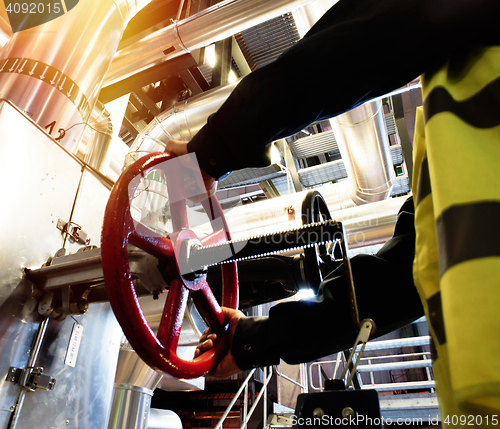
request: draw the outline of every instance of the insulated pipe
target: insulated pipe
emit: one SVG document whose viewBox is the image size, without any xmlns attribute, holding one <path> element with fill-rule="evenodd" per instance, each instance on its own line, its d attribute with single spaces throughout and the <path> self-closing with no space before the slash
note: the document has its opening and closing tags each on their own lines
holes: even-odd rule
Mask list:
<svg viewBox="0 0 500 429">
<path fill-rule="evenodd" d="M 310 0 L 225 0 L 190 17 L 173 23 L 120 50 L 115 57 L 105 80 L 104 86 L 107 86 L 159 63 L 163 62 L 196 49 L 204 47 L 287 12 L 309 2 Z"/>
<path fill-rule="evenodd" d="M 97 101 L 91 114 L 78 148 L 76 155 L 91 167 L 104 174 L 109 165 L 112 154 L 111 151 L 112 148 L 111 143 L 113 135 L 113 127 L 110 114 L 101 102 Z"/>
<path fill-rule="evenodd" d="M 359 205 L 386 199 L 389 195 L 395 180 L 395 176 L 385 122 L 381 99 L 364 104 L 330 120 L 332 127 L 352 188 L 349 195 L 355 205 Z"/>
<path fill-rule="evenodd" d="M 397 214 L 402 205 L 406 200 L 406 196 L 388 199 L 370 204 L 342 209 L 339 200 L 339 184 L 323 185 L 320 190 L 334 219 L 343 223 L 346 232 L 349 249 L 384 243 L 392 236 L 397 218 Z M 300 227 L 302 223 L 300 216 L 302 203 L 308 190 L 302 192 L 261 201 L 233 208 L 226 212 L 225 216 L 230 228 L 233 239 L 242 239 L 249 236 L 255 236 L 271 232 Z M 288 217 L 288 209 L 291 205 L 295 209 L 296 219 L 291 222 Z M 340 196 L 346 193 L 341 191 Z"/>
<path fill-rule="evenodd" d="M 151 399 L 153 394 L 152 390 L 147 389 L 134 386 L 115 384 L 113 395 L 113 399 L 109 422 L 108 429 L 127 429 L 131 428 L 138 429 L 147 429 L 148 416 L 150 408 Z"/>
<path fill-rule="evenodd" d="M 0 97 L 11 101 L 42 127 L 48 130 L 54 137 L 59 138 L 60 144 L 72 153 L 76 151 L 86 123 L 89 118 L 99 93 L 105 75 L 114 56 L 123 32 L 131 17 L 151 0 L 86 0 L 80 2 L 65 14 L 45 24 L 36 27 L 36 31 L 17 31 L 0 52 Z"/>
<path fill-rule="evenodd" d="M 152 152 L 163 151 L 168 141 L 173 139 L 178 140 L 191 140 L 194 135 L 206 124 L 208 116 L 219 109 L 219 108 L 229 96 L 239 81 L 222 87 L 218 87 L 190 98 L 185 101 L 177 103 L 172 107 L 154 118 L 152 122 L 137 136 L 130 149 L 125 161 L 126 165 L 130 164 L 141 157 Z"/>
<path fill-rule="evenodd" d="M 148 420 L 152 395 L 162 376 L 143 362 L 127 342 L 121 344 L 117 367 L 112 404 L 108 429 L 126 429 L 130 428 L 141 429 L 146 429 Z"/>
</svg>

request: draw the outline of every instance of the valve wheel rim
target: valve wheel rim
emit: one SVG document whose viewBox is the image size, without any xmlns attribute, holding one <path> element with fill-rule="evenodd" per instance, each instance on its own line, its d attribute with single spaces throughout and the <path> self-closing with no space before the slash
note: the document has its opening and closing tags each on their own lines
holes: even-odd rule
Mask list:
<svg viewBox="0 0 500 429">
<path fill-rule="evenodd" d="M 197 300 L 208 323 L 214 331 L 219 333 L 217 341 L 213 348 L 191 361 L 181 359 L 176 351 L 190 291 L 184 284 L 185 280 L 178 272 L 171 282 L 158 331 L 156 335 L 149 325 L 140 306 L 133 284 L 128 261 L 128 242 L 157 257 L 170 261 L 174 271 L 176 266 L 174 244 L 171 239 L 155 234 L 149 229 L 133 220 L 130 211 L 130 202 L 142 178 L 162 163 L 174 159 L 176 156 L 166 153 L 148 154 L 128 167 L 117 181 L 112 191 L 105 211 L 101 241 L 101 252 L 104 277 L 109 301 L 117 319 L 128 341 L 141 358 L 154 369 L 181 378 L 196 378 L 211 371 L 227 352 L 229 345 L 228 337 L 223 332 L 224 318 L 222 311 L 206 281 L 206 275 L 200 278 L 193 294 L 197 294 Z M 167 185 L 170 200 L 173 194 L 176 202 L 171 209 L 173 226 L 181 232 L 182 238 L 193 235 L 184 232 L 189 226 L 182 192 L 181 174 L 169 174 Z M 224 291 L 222 305 L 232 308 L 238 308 L 238 284 L 236 262 L 222 265 Z M 230 240 L 230 236 L 222 210 L 216 198 L 211 196 L 203 205 L 213 225 L 218 217 L 218 225 L 222 224 L 226 239 Z M 171 167 L 178 168 L 177 162 Z M 140 233 L 147 232 L 148 236 Z"/>
</svg>

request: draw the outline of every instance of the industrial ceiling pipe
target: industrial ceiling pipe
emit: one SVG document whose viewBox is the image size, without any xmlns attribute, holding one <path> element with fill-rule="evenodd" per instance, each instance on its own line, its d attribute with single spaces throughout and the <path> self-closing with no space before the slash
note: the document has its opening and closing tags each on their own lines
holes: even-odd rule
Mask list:
<svg viewBox="0 0 500 429">
<path fill-rule="evenodd" d="M 159 151 L 163 151 L 166 145 L 169 140 L 191 140 L 198 131 L 206 124 L 208 116 L 218 110 L 239 82 L 239 80 L 231 84 L 213 89 L 189 98 L 185 101 L 179 102 L 153 119 L 148 125 L 135 139 L 126 158 L 126 164 L 128 165 L 146 154 Z"/>
<path fill-rule="evenodd" d="M 142 70 L 189 52 L 209 45 L 217 41 L 222 40 L 244 30 L 273 18 L 305 4 L 312 0 L 225 0 L 194 15 L 163 28 L 120 50 L 114 58 L 105 80 L 104 86 L 110 85 Z"/>
<path fill-rule="evenodd" d="M 117 49 L 124 30 L 130 19 L 151 0 L 85 0 L 78 3 L 75 7 L 56 19 L 32 29 L 16 32 L 0 52 L 0 99 L 7 99 L 11 101 L 54 137 L 58 139 L 61 145 L 74 154 L 77 149 L 78 144 L 98 96 L 102 83 Z"/>
</svg>

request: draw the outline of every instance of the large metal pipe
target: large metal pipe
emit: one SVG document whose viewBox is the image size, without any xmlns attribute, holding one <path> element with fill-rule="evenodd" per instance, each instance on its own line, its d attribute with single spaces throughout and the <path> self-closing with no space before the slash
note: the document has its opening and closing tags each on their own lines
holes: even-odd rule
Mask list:
<svg viewBox="0 0 500 429">
<path fill-rule="evenodd" d="M 130 428 L 141 429 L 146 429 L 147 425 L 152 395 L 162 376 L 144 363 L 127 342 L 122 342 L 120 349 L 114 387 L 113 400 L 108 429 L 126 429 Z"/>
<path fill-rule="evenodd" d="M 91 114 L 76 153 L 79 158 L 96 170 L 102 172 L 106 169 L 110 162 L 112 148 L 111 143 L 113 135 L 113 127 L 110 114 L 101 102 L 97 101 Z"/>
<path fill-rule="evenodd" d="M 130 19 L 139 10 L 151 0 L 87 0 L 80 2 L 65 14 L 45 24 L 36 27 L 36 31 L 20 31 L 14 34 L 8 43 L 0 52 L 0 98 L 9 99 L 55 137 L 61 137 L 60 142 L 65 148 L 74 153 L 98 96 L 103 80 L 118 46 L 124 30 Z"/>
<path fill-rule="evenodd" d="M 395 180 L 395 172 L 392 166 L 392 160 L 381 100 L 375 100 L 364 104 L 330 120 L 332 127 L 352 188 L 350 192 L 350 197 L 356 206 L 357 205 L 383 200 L 388 197 Z"/>
<path fill-rule="evenodd" d="M 231 84 L 213 89 L 190 98 L 185 101 L 176 104 L 172 107 L 154 118 L 152 122 L 140 133 L 132 144 L 129 152 L 126 158 L 126 165 L 151 152 L 163 151 L 168 141 L 173 139 L 178 140 L 190 140 L 206 123 L 208 116 L 219 109 L 219 108 L 229 96 L 239 81 Z"/>
<path fill-rule="evenodd" d="M 326 202 L 334 219 L 343 223 L 346 232 L 348 247 L 351 249 L 384 243 L 392 236 L 397 218 L 397 214 L 407 197 L 392 198 L 374 203 L 342 209 L 339 204 L 339 188 L 338 184 L 323 185 L 319 190 Z M 233 238 L 238 239 L 263 234 L 274 231 L 296 228 L 303 224 L 300 216 L 302 203 L 308 191 L 302 192 L 270 199 L 230 209 L 225 214 Z M 296 219 L 291 222 L 288 217 L 288 210 L 290 206 L 295 210 Z"/>
<path fill-rule="evenodd" d="M 115 57 L 105 80 L 104 86 L 109 85 L 147 68 L 157 64 L 231 36 L 246 29 L 287 12 L 309 2 L 311 0 L 225 0 L 211 7 L 181 21 L 176 22 L 149 35 L 139 41 L 120 50 Z"/>
</svg>

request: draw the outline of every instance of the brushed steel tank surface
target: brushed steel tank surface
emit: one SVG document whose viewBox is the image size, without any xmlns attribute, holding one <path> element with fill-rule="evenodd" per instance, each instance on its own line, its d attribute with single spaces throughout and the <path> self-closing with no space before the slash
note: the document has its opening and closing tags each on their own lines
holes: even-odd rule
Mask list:
<svg viewBox="0 0 500 429">
<path fill-rule="evenodd" d="M 9 102 L 0 101 L 0 174 L 6 203 L 0 214 L 0 373 L 5 374 L 0 381 L 0 429 L 9 428 L 9 421 L 24 387 L 5 379 L 10 367 L 24 369 L 32 355 L 32 342 L 41 320 L 38 314 L 38 298 L 33 294 L 34 286 L 24 275 L 24 268 L 38 269 L 65 244 L 64 236 L 57 227 L 58 219 L 77 221 L 92 239 L 93 244 L 99 245 L 102 215 L 109 193 L 109 184 L 102 182 L 100 176 L 85 168 L 82 162 L 59 145 L 44 131 Z M 91 305 L 86 314 L 67 318 L 61 322 L 50 320 L 34 366 L 43 367 L 44 373 L 56 378 L 55 389 L 48 391 L 42 389 L 25 393 L 16 422 L 16 429 L 29 428 L 70 427 L 80 429 L 105 428 L 109 416 L 121 336 L 121 331 L 108 303 Z M 73 327 L 77 323 L 84 327 L 74 366 L 68 365 L 65 360 Z M 66 242 L 66 249 L 74 253 L 83 245 Z"/>
</svg>

